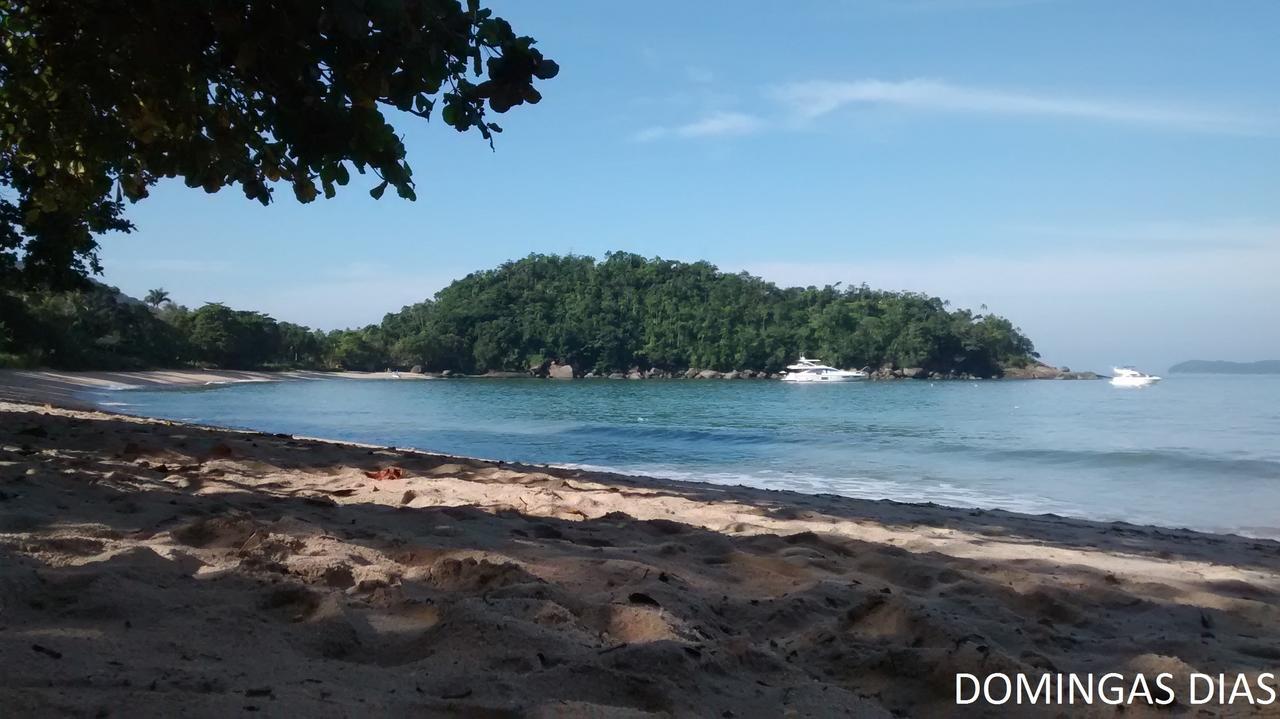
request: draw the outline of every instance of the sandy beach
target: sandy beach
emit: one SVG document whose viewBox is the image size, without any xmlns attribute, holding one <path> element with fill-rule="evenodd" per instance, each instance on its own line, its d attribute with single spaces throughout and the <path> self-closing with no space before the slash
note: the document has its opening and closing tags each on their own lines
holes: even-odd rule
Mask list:
<svg viewBox="0 0 1280 719">
<path fill-rule="evenodd" d="M 13 716 L 294 716 L 413 715 L 621 717 L 955 716 L 955 673 L 1227 673 L 1280 671 L 1280 542 L 1181 530 L 702 484 L 463 459 L 405 450 L 195 426 L 94 411 L 76 400 L 86 387 L 275 380 L 280 375 L 214 372 L 70 373 L 0 372 L 0 706 Z M 1178 704 L 1171 707 L 966 706 L 966 716 L 1275 716 L 1272 707 Z"/>
<path fill-rule="evenodd" d="M 434 379 L 429 375 L 395 372 L 367 372 L 335 371 L 331 372 L 299 371 L 272 372 L 205 369 L 197 370 L 104 371 L 84 372 L 0 369 L 0 401 L 52 404 L 65 408 L 97 409 L 80 397 L 81 393 L 97 390 L 215 385 L 233 383 L 336 379 L 382 379 L 415 380 Z"/>
</svg>

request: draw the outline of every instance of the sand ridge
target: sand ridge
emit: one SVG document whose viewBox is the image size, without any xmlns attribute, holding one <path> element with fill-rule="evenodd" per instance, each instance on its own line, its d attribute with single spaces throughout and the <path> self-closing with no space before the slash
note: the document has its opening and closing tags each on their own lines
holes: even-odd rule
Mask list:
<svg viewBox="0 0 1280 719">
<path fill-rule="evenodd" d="M 954 672 L 1029 671 L 1274 671 L 1280 664 L 1280 543 L 1149 527 L 710 485 L 501 463 L 47 407 L 0 402 L 0 705 L 22 714 L 163 716 L 461 714 L 471 716 L 951 716 Z M 998 715 L 1058 716 L 1061 708 L 1021 708 Z M 1168 715 L 1131 706 L 1125 716 Z M 1113 716 L 1113 707 L 1072 713 Z M 370 477 L 394 466 L 401 478 Z"/>
</svg>

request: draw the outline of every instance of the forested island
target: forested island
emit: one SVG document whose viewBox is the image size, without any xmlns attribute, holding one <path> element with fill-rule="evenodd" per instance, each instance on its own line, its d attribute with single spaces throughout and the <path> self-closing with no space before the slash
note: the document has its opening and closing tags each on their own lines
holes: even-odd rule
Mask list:
<svg viewBox="0 0 1280 719">
<path fill-rule="evenodd" d="M 602 260 L 581 256 L 532 255 L 455 281 L 428 300 L 385 316 L 381 323 L 362 328 L 324 332 L 216 303 L 192 309 L 172 303 L 162 290 L 153 291 L 142 302 L 101 284 L 59 293 L 43 289 L 0 291 L 0 362 L 10 366 L 47 366 L 70 369 L 133 369 L 151 367 L 208 366 L 231 369 L 410 369 L 461 373 L 528 372 L 555 362 L 581 375 L 639 371 L 666 377 L 693 369 L 774 373 L 803 353 L 842 367 L 906 370 L 906 376 L 1001 376 L 1005 369 L 1036 365 L 1034 344 L 1004 317 L 949 308 L 946 301 L 921 294 L 875 290 L 866 286 L 782 287 L 745 273 L 726 273 L 706 262 L 688 263 L 612 252 Z"/>
<path fill-rule="evenodd" d="M 1179 363 L 1170 368 L 1170 373 L 1242 374 L 1280 374 L 1280 360 L 1265 360 L 1252 362 L 1213 361 L 1203 360 L 1192 360 Z"/>
</svg>

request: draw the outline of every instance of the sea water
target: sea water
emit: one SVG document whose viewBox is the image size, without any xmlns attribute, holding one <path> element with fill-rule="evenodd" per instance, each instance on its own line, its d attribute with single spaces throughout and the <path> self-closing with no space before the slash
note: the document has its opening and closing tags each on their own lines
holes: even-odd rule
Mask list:
<svg viewBox="0 0 1280 719">
<path fill-rule="evenodd" d="M 1185 375 L 1142 389 L 1118 389 L 1103 381 L 907 381 L 804 385 L 758 380 L 594 380 L 564 381 L 503 379 L 282 381 L 197 388 L 97 393 L 93 398 L 130 413 L 224 426 L 416 448 L 481 458 L 577 466 L 715 483 L 1072 516 L 1280 538 L 1280 377 Z"/>
</svg>

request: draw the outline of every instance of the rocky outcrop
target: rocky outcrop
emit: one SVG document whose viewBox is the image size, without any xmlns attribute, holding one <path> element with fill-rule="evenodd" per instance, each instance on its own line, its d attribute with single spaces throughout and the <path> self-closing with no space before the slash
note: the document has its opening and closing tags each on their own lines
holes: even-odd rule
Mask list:
<svg viewBox="0 0 1280 719">
<path fill-rule="evenodd" d="M 1009 367 L 1004 369 L 1003 378 L 1008 379 L 1045 379 L 1068 380 L 1095 380 L 1100 378 L 1096 373 L 1087 371 L 1075 372 L 1071 371 L 1067 368 L 1059 368 L 1043 363 L 1037 363 L 1024 367 Z"/>
<path fill-rule="evenodd" d="M 1077 372 L 1073 371 L 1068 371 L 1064 370 L 1059 376 L 1058 379 L 1067 380 L 1096 380 L 1101 378 L 1097 373 L 1090 371 L 1081 371 Z"/>
<path fill-rule="evenodd" d="M 683 370 L 673 370 L 656 367 L 645 368 L 634 366 L 625 371 L 601 372 L 591 371 L 583 373 L 571 364 L 552 359 L 529 367 L 528 373 L 491 371 L 481 376 L 490 377 L 523 377 L 532 376 L 557 379 L 598 378 L 639 380 L 650 379 L 725 379 L 732 380 L 755 379 L 783 379 L 787 372 L 772 373 L 762 370 L 743 369 L 724 371 L 694 368 Z M 861 369 L 873 380 L 971 380 L 983 378 L 965 372 L 936 370 L 920 367 L 899 367 L 885 365 L 877 368 L 867 367 Z M 1025 367 L 1007 368 L 1002 377 L 1009 379 L 1051 379 L 1074 380 L 1100 379 L 1094 372 L 1077 372 L 1040 363 Z M 456 373 L 445 371 L 439 375 L 446 377 Z"/>
<path fill-rule="evenodd" d="M 408 371 L 412 374 L 424 374 L 424 368 L 420 365 L 415 365 Z"/>
<path fill-rule="evenodd" d="M 577 374 L 576 369 L 572 364 L 566 363 L 562 363 L 556 360 L 544 360 L 543 362 L 530 366 L 528 370 L 528 374 L 540 378 L 563 379 L 573 379 Z"/>
<path fill-rule="evenodd" d="M 1036 363 L 1023 367 L 1013 367 L 1005 368 L 1003 377 L 1007 379 L 1056 379 L 1062 371 L 1058 368 L 1042 363 Z"/>
</svg>

